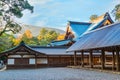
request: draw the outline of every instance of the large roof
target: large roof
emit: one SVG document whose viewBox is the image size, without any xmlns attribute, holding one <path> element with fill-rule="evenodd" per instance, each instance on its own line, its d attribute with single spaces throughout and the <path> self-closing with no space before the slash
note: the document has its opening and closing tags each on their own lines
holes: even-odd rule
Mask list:
<svg viewBox="0 0 120 80">
<path fill-rule="evenodd" d="M 81 36 L 89 32 L 90 31 L 94 30 L 101 27 L 101 25 L 102 27 L 104 23 L 108 20 L 109 20 L 111 24 L 114 23 L 111 18 L 109 14 L 110 13 L 105 13 L 105 14 L 99 17 L 98 16 L 98 20 L 96 19 L 94 20 L 97 20 L 97 23 L 92 23 L 92 24 Z M 101 17 L 102 17 L 102 18 L 101 19 Z M 99 18 L 100 18 L 100 19 L 99 20 Z"/>
<path fill-rule="evenodd" d="M 1 53 L 0 52 L 0 56 L 2 56 L 10 54 L 17 54 L 14 52 L 20 51 L 24 51 L 22 52 L 26 51 L 30 53 L 31 55 L 35 54 L 33 55 L 45 55 L 45 53 L 40 52 L 36 51 L 27 45 L 22 41 L 18 46 L 12 48 L 5 51 Z"/>
<path fill-rule="evenodd" d="M 87 30 L 91 24 L 92 23 L 83 22 L 79 22 L 69 21 L 69 23 L 73 33 L 74 33 L 75 37 L 76 38 L 77 38 Z"/>
<path fill-rule="evenodd" d="M 75 38 L 80 38 L 78 37 L 82 36 L 90 31 L 94 30 L 101 27 L 102 26 L 104 26 L 104 24 L 107 20 L 111 23 L 114 23 L 110 16 L 110 15 L 107 11 L 106 13 L 100 16 L 96 19 L 91 22 L 79 22 L 69 21 L 70 26 L 75 36 Z"/>
<path fill-rule="evenodd" d="M 68 48 L 68 46 L 55 46 L 57 47 L 53 46 L 55 47 L 48 46 L 50 47 L 44 46 L 29 46 L 27 45 L 22 41 L 19 45 L 15 47 L 1 53 L 0 52 L 0 56 L 2 56 L 12 54 L 13 55 L 17 53 L 15 52 L 26 52 L 26 51 L 30 53 L 28 54 L 35 55 L 57 55 L 55 56 L 59 55 L 57 56 L 62 55 L 73 55 L 73 53 L 66 53 L 66 51 Z"/>
<path fill-rule="evenodd" d="M 44 53 L 47 55 L 57 55 L 55 56 L 60 55 L 73 55 L 72 51 L 71 53 L 66 53 L 66 49 L 67 51 L 68 47 L 42 47 L 38 46 L 40 47 L 32 47 L 33 50 Z"/>
<path fill-rule="evenodd" d="M 90 32 L 86 34 L 81 37 L 80 38 L 77 42 L 72 45 L 69 49 L 66 50 L 69 51 L 76 51 L 87 50 L 101 48 L 115 46 L 120 45 L 120 23 L 116 23 L 109 25 L 92 31 L 90 31 Z"/>
</svg>

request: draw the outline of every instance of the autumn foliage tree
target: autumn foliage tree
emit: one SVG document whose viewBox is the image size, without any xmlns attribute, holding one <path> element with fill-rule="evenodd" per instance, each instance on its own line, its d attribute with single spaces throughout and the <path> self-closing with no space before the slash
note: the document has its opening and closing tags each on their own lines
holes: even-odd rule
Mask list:
<svg viewBox="0 0 120 80">
<path fill-rule="evenodd" d="M 43 27 L 40 31 L 39 35 L 37 37 L 39 41 L 39 43 L 41 46 L 45 46 L 54 40 L 56 40 L 59 34 L 60 33 L 58 33 L 55 31 L 51 31 L 44 28 Z"/>
<path fill-rule="evenodd" d="M 58 34 L 57 40 L 64 40 L 65 36 L 65 34 L 60 34 L 59 36 Z"/>
<path fill-rule="evenodd" d="M 14 45 L 18 45 L 21 41 L 23 41 L 27 44 L 30 44 L 32 40 L 33 36 L 30 30 L 26 30 L 26 31 L 15 39 L 14 40 Z"/>
</svg>

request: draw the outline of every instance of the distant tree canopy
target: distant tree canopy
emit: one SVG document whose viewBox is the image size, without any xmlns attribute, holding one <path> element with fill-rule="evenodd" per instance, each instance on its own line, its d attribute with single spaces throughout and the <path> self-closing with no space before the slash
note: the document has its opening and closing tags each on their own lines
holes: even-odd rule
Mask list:
<svg viewBox="0 0 120 80">
<path fill-rule="evenodd" d="M 31 31 L 30 30 L 26 30 L 22 35 L 13 40 L 14 44 L 14 45 L 18 45 L 21 41 L 24 41 L 26 44 L 31 45 L 36 45 L 45 46 L 54 40 L 56 40 L 59 34 L 60 33 L 58 33 L 55 31 L 50 30 L 43 28 L 40 30 L 40 32 L 37 37 L 35 37 L 33 36 Z"/>
<path fill-rule="evenodd" d="M 91 15 L 90 18 L 91 21 L 96 19 L 98 16 L 99 15 L 93 14 L 95 15 Z"/>
<path fill-rule="evenodd" d="M 120 4 L 116 5 L 112 11 L 112 14 L 115 16 L 115 20 L 120 21 Z"/>
<path fill-rule="evenodd" d="M 44 28 L 43 27 L 40 31 L 39 35 L 37 37 L 39 41 L 39 43 L 41 46 L 45 46 L 54 40 L 56 40 L 59 34 L 60 33 L 58 33 L 55 31 L 48 30 Z"/>
<path fill-rule="evenodd" d="M 23 41 L 27 44 L 31 45 L 32 44 L 36 42 L 32 39 L 34 38 L 30 30 L 26 30 L 26 31 L 15 39 L 12 41 L 14 41 L 14 45 L 18 45 L 21 41 Z"/>
<path fill-rule="evenodd" d="M 21 26 L 17 23 L 14 21 L 13 22 L 13 17 L 21 18 L 23 15 L 22 11 L 26 10 L 26 9 L 31 11 L 32 14 L 33 10 L 33 6 L 30 5 L 27 0 L 0 0 L 0 37 L 4 32 L 13 31 L 11 32 L 16 33 L 20 31 L 21 30 Z"/>
</svg>

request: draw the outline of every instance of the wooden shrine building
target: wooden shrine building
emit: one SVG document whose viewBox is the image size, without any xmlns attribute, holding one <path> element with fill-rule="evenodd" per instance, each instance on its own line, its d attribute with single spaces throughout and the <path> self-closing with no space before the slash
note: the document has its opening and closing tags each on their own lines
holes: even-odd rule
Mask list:
<svg viewBox="0 0 120 80">
<path fill-rule="evenodd" d="M 98 28 L 100 29 L 93 30 L 87 33 L 80 37 L 78 41 L 72 45 L 69 49 L 66 50 L 69 52 L 74 52 L 74 55 L 77 56 L 77 53 L 81 53 L 81 65 L 82 67 L 85 66 L 84 61 L 84 53 L 88 52 L 89 54 L 89 58 L 88 56 L 89 61 L 89 65 L 92 69 L 95 65 L 96 66 L 94 62 L 94 55 L 98 53 L 94 53 L 96 52 L 100 53 L 100 64 L 99 64 L 101 67 L 103 69 L 107 67 L 106 64 L 106 57 L 107 53 L 109 53 L 111 57 L 109 59 L 111 62 L 111 66 L 113 70 L 116 69 L 116 71 L 120 71 L 120 23 L 115 23 L 104 27 Z M 76 57 L 74 57 L 75 59 L 76 61 Z M 75 63 L 76 65 L 76 62 Z"/>
<path fill-rule="evenodd" d="M 60 67 L 72 65 L 82 65 L 82 66 L 90 64 L 92 68 L 95 65 L 102 65 L 102 69 L 103 68 L 105 67 L 105 63 L 103 62 L 108 61 L 111 65 L 111 61 L 112 59 L 112 63 L 114 69 L 116 64 L 117 65 L 116 69 L 119 71 L 120 70 L 119 56 L 118 51 L 119 53 L 119 27 L 119 23 L 113 24 L 114 23 L 111 18 L 109 14 L 110 13 L 105 13 L 104 15 L 100 16 L 95 20 L 91 22 L 81 22 L 69 21 L 65 35 L 65 39 L 63 40 L 58 41 L 54 41 L 49 44 L 45 47 L 37 46 L 29 46 L 22 42 L 17 46 L 9 50 L 5 51 L 0 54 L 0 57 L 5 57 L 5 59 L 4 63 L 6 64 L 7 68 L 30 68 L 49 67 Z M 66 53 L 66 49 L 68 52 L 70 53 Z M 118 61 L 115 61 L 115 57 L 116 55 L 116 60 Z M 74 53 L 74 54 L 72 53 L 73 51 Z M 107 57 L 106 59 L 104 58 Z"/>
<path fill-rule="evenodd" d="M 68 54 L 66 53 L 66 49 L 68 48 L 67 46 L 61 47 L 49 47 L 33 46 L 29 46 L 27 45 L 22 41 L 19 45 L 11 49 L 1 53 L 0 56 L 0 57 L 4 57 L 6 58 L 4 62 L 9 70 L 10 67 L 11 68 L 33 68 L 48 67 L 61 67 L 71 65 L 73 65 L 74 59 L 74 55 L 72 53 Z"/>
<path fill-rule="evenodd" d="M 107 11 L 106 13 L 100 16 L 99 16 L 95 19 L 91 21 L 87 22 L 83 22 L 69 21 L 67 25 L 65 36 L 65 39 L 69 39 L 74 38 L 77 40 L 81 35 L 83 35 L 88 32 L 94 30 L 105 26 L 111 24 L 115 22 L 111 19 L 111 18 L 109 13 Z M 72 37 L 73 36 L 75 37 Z"/>
</svg>

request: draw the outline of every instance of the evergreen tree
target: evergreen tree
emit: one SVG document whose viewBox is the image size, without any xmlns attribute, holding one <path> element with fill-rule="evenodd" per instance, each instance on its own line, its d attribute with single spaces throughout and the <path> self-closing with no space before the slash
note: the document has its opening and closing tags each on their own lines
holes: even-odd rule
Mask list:
<svg viewBox="0 0 120 80">
<path fill-rule="evenodd" d="M 0 0 L 0 37 L 4 32 L 13 31 L 11 32 L 16 33 L 20 31 L 21 30 L 21 26 L 17 23 L 14 21 L 13 22 L 13 17 L 21 18 L 23 15 L 22 11 L 26 10 L 27 9 L 31 11 L 32 14 L 33 10 L 33 6 L 30 5 L 27 0 Z"/>
<path fill-rule="evenodd" d="M 120 4 L 118 4 L 118 6 L 117 4 L 113 10 L 112 9 L 112 13 L 115 17 L 115 20 L 118 21 L 120 21 Z"/>
<path fill-rule="evenodd" d="M 98 16 L 99 15 L 93 14 L 95 15 L 91 15 L 90 18 L 91 21 L 96 19 Z"/>
</svg>

